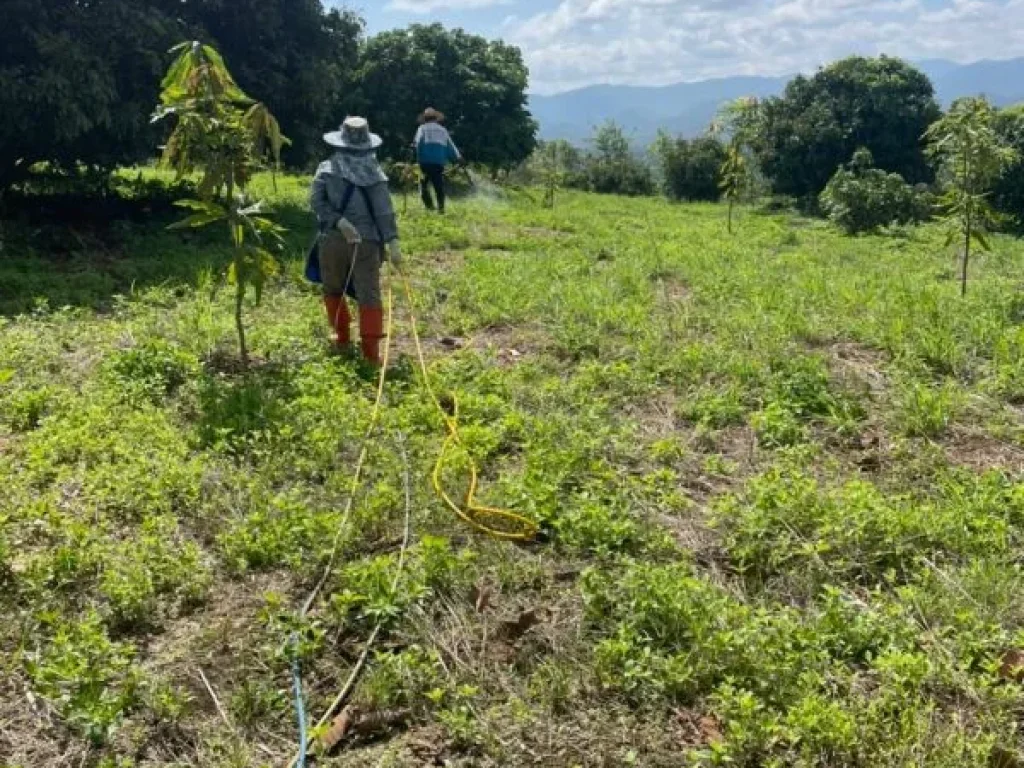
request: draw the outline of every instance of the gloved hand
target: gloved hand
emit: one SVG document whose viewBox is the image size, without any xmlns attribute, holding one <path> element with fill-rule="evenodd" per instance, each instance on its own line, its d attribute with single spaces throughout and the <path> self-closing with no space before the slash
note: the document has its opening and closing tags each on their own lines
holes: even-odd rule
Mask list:
<svg viewBox="0 0 1024 768">
<path fill-rule="evenodd" d="M 362 242 L 362 238 L 357 228 L 345 218 L 340 218 L 337 223 L 336 227 L 345 239 L 348 244 L 357 244 Z"/>
<path fill-rule="evenodd" d="M 402 254 L 399 241 L 396 239 L 390 242 L 387 247 L 388 253 L 388 259 L 393 267 L 400 267 L 402 262 Z"/>
</svg>

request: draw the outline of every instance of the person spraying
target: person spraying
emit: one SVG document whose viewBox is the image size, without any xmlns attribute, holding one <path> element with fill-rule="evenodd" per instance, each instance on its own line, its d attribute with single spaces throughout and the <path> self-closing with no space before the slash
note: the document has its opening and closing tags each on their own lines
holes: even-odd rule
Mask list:
<svg viewBox="0 0 1024 768">
<path fill-rule="evenodd" d="M 431 196 L 431 186 L 437 198 L 437 209 L 442 215 L 445 211 L 446 194 L 444 177 L 445 167 L 450 163 L 461 161 L 461 155 L 444 125 L 444 114 L 429 106 L 419 117 L 420 125 L 414 137 L 413 145 L 422 174 L 421 183 L 421 197 L 427 209 L 434 210 L 434 202 Z"/>
<path fill-rule="evenodd" d="M 347 348 L 351 343 L 351 319 L 346 296 L 352 296 L 358 303 L 361 353 L 371 363 L 380 364 L 379 345 L 384 333 L 380 274 L 382 262 L 389 259 L 396 268 L 402 260 L 396 220 L 386 177 L 378 162 L 375 151 L 383 144 L 380 137 L 370 132 L 367 120 L 361 117 L 348 117 L 339 130 L 324 135 L 324 141 L 336 150 L 331 158 L 319 166 L 312 185 L 311 206 L 319 222 L 319 235 L 307 259 L 306 274 L 309 279 L 322 284 L 324 305 L 339 348 Z"/>
</svg>

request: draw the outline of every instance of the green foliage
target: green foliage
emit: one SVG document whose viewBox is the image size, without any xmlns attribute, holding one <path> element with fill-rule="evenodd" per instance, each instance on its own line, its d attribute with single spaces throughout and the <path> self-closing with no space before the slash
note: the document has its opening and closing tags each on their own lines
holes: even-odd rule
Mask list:
<svg viewBox="0 0 1024 768">
<path fill-rule="evenodd" d="M 759 102 L 753 97 L 736 99 L 723 107 L 711 129 L 712 135 L 725 134 L 730 138 L 720 163 L 718 188 L 721 195 L 728 203 L 727 231 L 732 234 L 734 206 L 745 197 L 755 192 L 755 163 L 752 146 L 761 128 Z"/>
<path fill-rule="evenodd" d="M 962 394 L 954 382 L 947 382 L 938 388 L 919 382 L 910 382 L 903 386 L 899 394 L 897 416 L 898 425 L 907 435 L 933 438 L 942 436 L 946 432 L 956 415 L 962 400 Z"/>
<path fill-rule="evenodd" d="M 632 196 L 651 195 L 654 190 L 653 176 L 650 169 L 642 159 L 633 154 L 627 138 L 620 127 L 613 122 L 608 122 L 597 129 L 591 141 L 594 148 L 585 154 L 583 165 L 584 189 L 602 194 L 618 194 Z"/>
<path fill-rule="evenodd" d="M 788 407 L 778 402 L 771 402 L 761 411 L 752 416 L 751 423 L 762 445 L 773 448 L 791 446 L 804 442 L 806 438 L 806 430 L 797 415 Z"/>
<path fill-rule="evenodd" d="M 277 260 L 268 249 L 283 246 L 282 229 L 261 213 L 261 205 L 247 200 L 244 192 L 253 174 L 267 158 L 277 167 L 282 147 L 289 141 L 281 134 L 277 121 L 264 105 L 252 102 L 238 87 L 218 52 L 211 47 L 195 42 L 179 44 L 180 55 L 171 66 L 162 84 L 161 103 L 154 115 L 154 121 L 174 116 L 176 124 L 163 152 L 162 163 L 175 171 L 179 179 L 197 170 L 203 172 L 199 190 L 202 199 L 179 201 L 178 205 L 194 213 L 174 226 L 178 228 L 196 228 L 223 221 L 227 224 L 234 250 L 234 258 L 228 272 L 228 281 L 235 286 L 235 323 L 243 366 L 248 366 L 248 354 L 242 312 L 244 300 L 250 285 L 258 304 L 268 279 L 278 272 Z M 223 188 L 224 203 L 216 201 Z M 254 242 L 246 246 L 247 236 Z"/>
<path fill-rule="evenodd" d="M 45 3 L 17 0 L 5 4 L 3 27 L 0 31 L 0 110 L 6 116 L 0 128 L 0 192 L 25 175 L 33 164 L 45 161 L 62 168 L 74 169 L 77 163 L 111 169 L 118 163 L 130 164 L 150 158 L 155 138 L 147 124 L 148 104 L 160 78 L 161 55 L 178 35 L 172 17 L 155 11 L 155 3 L 132 0 L 87 4 L 67 0 Z"/>
<path fill-rule="evenodd" d="M 404 227 L 415 307 L 436 389 L 459 394 L 465 450 L 480 460 L 479 499 L 542 522 L 541 539 L 525 547 L 474 534 L 437 498 L 429 482 L 445 427 L 415 376 L 389 380 L 348 523 L 341 523 L 375 396 L 374 382 L 326 350 L 322 307 L 301 282 L 302 227 L 291 227 L 284 279 L 268 282 L 252 328 L 253 368 L 237 377 L 231 347 L 234 301 L 211 275 L 233 257 L 233 244 L 211 232 L 166 229 L 163 221 L 122 222 L 116 259 L 90 237 L 66 263 L 33 245 L 38 229 L 7 223 L 0 285 L 31 271 L 23 314 L 0 318 L 0 612 L 13 620 L 0 623 L 0 687 L 52 722 L 61 757 L 98 765 L 145 761 L 240 766 L 287 760 L 295 736 L 289 667 L 300 659 L 308 709 L 317 715 L 344 680 L 378 620 L 384 624 L 352 699 L 362 719 L 385 711 L 436 737 L 430 750 L 384 730 L 346 739 L 344 760 L 384 761 L 568 765 L 584 758 L 652 766 L 981 766 L 1014 749 L 1023 688 L 997 673 L 1003 653 L 1024 646 L 1024 507 L 1017 470 L 1017 399 L 1024 388 L 1021 319 L 1022 245 L 1005 237 L 958 313 L 938 225 L 924 224 L 902 238 L 849 238 L 836 228 L 783 210 L 749 215 L 733 237 L 725 236 L 722 206 L 592 195 L 562 188 L 553 211 L 526 199 L 478 196 L 443 218 L 411 214 Z M 276 221 L 304 222 L 308 179 L 258 173 L 250 183 Z M 14 765 L 36 765 L 52 734 L 15 714 L 0 737 L 0 752 Z M 334 548 L 337 567 L 305 620 L 294 615 Z M 409 473 L 411 544 L 396 583 Z M 400 301 L 391 339 L 406 351 L 409 319 Z M 224 725 L 196 669 L 203 669 L 233 728 Z M 466 491 L 466 475 L 455 471 L 445 481 L 456 500 Z M 551 733 L 571 733 L 578 748 L 565 751 Z M 146 169 L 146 184 L 173 174 Z"/>
<path fill-rule="evenodd" d="M 120 387 L 126 398 L 142 397 L 155 403 L 173 394 L 198 372 L 198 364 L 194 357 L 182 349 L 158 338 L 148 338 L 136 346 L 119 351 L 110 357 L 106 363 L 110 378 Z"/>
<path fill-rule="evenodd" d="M 964 98 L 956 101 L 947 114 L 928 129 L 929 154 L 940 168 L 940 181 L 946 190 L 940 201 L 945 211 L 945 223 L 948 231 L 947 246 L 957 242 L 961 243 L 961 294 L 966 295 L 971 244 L 975 244 L 983 251 L 991 250 L 986 234 L 997 219 L 988 199 L 992 185 L 1006 167 L 1016 159 L 1016 151 L 1011 147 L 1005 146 L 995 128 L 995 111 L 984 98 Z"/>
<path fill-rule="evenodd" d="M 994 122 L 994 128 L 1002 144 L 1014 150 L 1016 158 L 1005 166 L 994 184 L 992 194 L 992 204 L 997 211 L 1002 214 L 1017 232 L 1024 231 L 1024 105 L 1017 105 L 997 111 Z"/>
<path fill-rule="evenodd" d="M 410 609 L 431 597 L 449 596 L 466 588 L 472 581 L 474 555 L 468 552 L 454 553 L 448 540 L 427 535 L 409 554 L 409 559 L 396 582 L 396 556 L 383 556 L 346 566 L 339 575 L 339 580 L 344 586 L 332 595 L 330 603 L 331 621 L 343 627 L 375 625 L 379 620 L 390 626 L 406 615 Z"/>
<path fill-rule="evenodd" d="M 1009 523 L 1020 516 L 1020 502 L 1016 497 L 1007 509 L 978 508 L 959 499 L 943 499 L 935 502 L 886 496 L 870 484 L 855 480 L 836 488 L 822 489 L 817 481 L 799 470 L 775 469 L 751 482 L 746 497 L 725 499 L 717 511 L 717 523 L 726 534 L 726 548 L 736 567 L 746 574 L 764 579 L 781 576 L 827 583 L 846 580 L 874 583 L 906 579 L 924 558 L 941 556 L 965 559 L 985 553 L 1005 552 L 1009 542 Z"/>
<path fill-rule="evenodd" d="M 527 180 L 540 186 L 544 190 L 543 207 L 554 208 L 557 193 L 564 187 L 581 188 L 585 185 L 583 153 L 566 140 L 557 140 L 550 142 L 541 142 L 526 165 Z"/>
<path fill-rule="evenodd" d="M 291 168 L 309 168 L 323 153 L 322 133 L 340 122 L 340 118 L 352 105 L 352 93 L 358 70 L 364 23 L 356 11 L 315 0 L 247 0 L 244 7 L 228 3 L 170 3 L 171 12 L 188 23 L 187 29 L 196 37 L 209 40 L 230 64 L 243 91 L 258 93 L 292 141 L 284 149 L 284 159 Z"/>
<path fill-rule="evenodd" d="M 109 172 L 116 166 L 148 161 L 160 136 L 147 122 L 166 62 L 166 50 L 185 33 L 210 40 L 233 64 L 242 88 L 261 93 L 295 141 L 287 158 L 294 167 L 310 163 L 322 150 L 321 132 L 343 112 L 358 63 L 363 21 L 353 12 L 334 9 L 326 11 L 319 0 L 250 0 L 243 9 L 224 3 L 179 3 L 162 0 L 118 0 L 114 2 L 84 3 L 62 0 L 43 4 L 22 0 L 5 5 L 5 26 L 0 32 L 0 106 L 6 118 L 0 132 L 0 190 L 23 177 L 34 163 L 42 162 L 73 171 L 79 163 Z M 336 88 L 324 90 L 329 81 Z"/>
<path fill-rule="evenodd" d="M 133 664 L 133 654 L 129 646 L 109 640 L 97 614 L 88 614 L 80 621 L 53 620 L 52 637 L 42 650 L 26 659 L 27 671 L 38 691 L 55 705 L 69 724 L 84 735 L 95 745 L 101 745 L 107 740 L 113 728 L 138 701 L 139 675 Z"/>
<path fill-rule="evenodd" d="M 721 194 L 721 185 L 720 169 L 726 158 L 726 149 L 718 139 L 708 136 L 690 140 L 679 138 L 673 139 L 666 134 L 662 134 L 652 149 L 660 166 L 663 191 L 671 200 L 704 201 L 717 201 Z"/>
<path fill-rule="evenodd" d="M 940 114 L 929 79 L 914 67 L 898 59 L 883 56 L 878 58 L 849 57 L 825 67 L 809 78 L 800 75 L 789 82 L 783 96 L 762 101 L 755 120 L 750 121 L 757 127 L 753 145 L 762 169 L 777 193 L 803 198 L 816 197 L 844 162 L 848 162 L 859 147 L 867 147 L 879 169 L 898 174 L 909 183 L 930 182 L 931 174 L 924 156 L 921 137 Z"/>
<path fill-rule="evenodd" d="M 862 148 L 857 150 L 848 166 L 837 171 L 820 196 L 821 209 L 830 220 L 849 234 L 871 232 L 894 223 L 905 224 L 927 220 L 931 214 L 932 200 L 928 192 L 919 192 L 904 182 L 901 176 L 872 167 L 873 160 L 869 151 Z"/>
<path fill-rule="evenodd" d="M 374 131 L 383 137 L 382 157 L 392 160 L 404 160 L 415 129 L 415 118 L 428 106 L 435 106 L 447 115 L 449 128 L 457 145 L 468 160 L 496 169 L 509 170 L 528 158 L 535 148 L 537 127 L 526 108 L 528 73 L 519 48 L 468 33 L 460 29 L 448 30 L 439 24 L 413 25 L 407 29 L 383 32 L 367 40 L 361 52 L 356 85 L 348 110 L 370 115 Z"/>
<path fill-rule="evenodd" d="M 134 626 L 145 626 L 159 614 L 158 598 L 166 596 L 177 597 L 186 608 L 199 603 L 204 597 L 210 581 L 210 575 L 203 562 L 200 550 L 194 542 L 181 541 L 175 520 L 165 517 L 149 517 L 143 524 L 134 540 L 117 547 L 107 558 L 99 584 L 99 593 L 109 604 L 113 625 L 121 629 Z"/>
</svg>

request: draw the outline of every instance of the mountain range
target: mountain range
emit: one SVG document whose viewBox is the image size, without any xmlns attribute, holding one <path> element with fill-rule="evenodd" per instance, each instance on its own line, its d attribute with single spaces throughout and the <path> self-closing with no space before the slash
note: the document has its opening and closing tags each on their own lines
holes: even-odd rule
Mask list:
<svg viewBox="0 0 1024 768">
<path fill-rule="evenodd" d="M 682 136 L 697 136 L 707 129 L 721 105 L 733 99 L 745 96 L 767 97 L 781 94 L 790 77 L 739 76 L 655 87 L 598 85 L 551 95 L 532 95 L 529 107 L 540 125 L 540 137 L 546 140 L 563 138 L 582 145 L 598 126 L 608 120 L 616 121 L 636 144 L 648 144 L 661 128 Z M 938 99 L 945 106 L 960 96 L 983 94 L 999 107 L 1024 100 L 1024 57 L 1005 60 L 984 60 L 967 64 L 938 59 L 914 62 L 931 79 Z"/>
</svg>

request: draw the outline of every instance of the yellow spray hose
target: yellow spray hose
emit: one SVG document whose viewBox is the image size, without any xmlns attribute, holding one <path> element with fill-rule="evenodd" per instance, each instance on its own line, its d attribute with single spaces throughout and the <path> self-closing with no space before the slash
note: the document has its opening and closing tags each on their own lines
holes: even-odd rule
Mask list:
<svg viewBox="0 0 1024 768">
<path fill-rule="evenodd" d="M 478 482 L 478 471 L 475 461 L 469 456 L 470 482 L 463 506 L 458 505 L 445 490 L 442 476 L 451 447 L 461 444 L 458 422 L 458 400 L 452 395 L 451 414 L 445 409 L 432 386 L 419 333 L 410 283 L 402 271 L 395 269 L 401 279 L 409 308 L 409 318 L 423 384 L 449 431 L 435 465 L 432 478 L 436 493 L 460 519 L 477 531 L 499 539 L 517 541 L 532 541 L 538 533 L 538 525 L 533 521 L 510 511 L 476 504 L 475 498 Z M 393 288 L 389 280 L 386 293 L 387 315 L 387 333 L 373 407 L 356 465 L 342 519 L 337 529 L 330 554 L 321 576 L 303 605 L 300 616 L 305 617 L 332 573 L 340 547 L 341 537 L 348 524 L 355 496 L 361 482 L 370 441 L 379 420 L 393 336 Z M 301 674 L 296 663 L 293 670 L 301 737 L 299 753 L 289 762 L 289 768 L 305 765 L 306 751 L 315 741 L 306 733 L 304 708 L 301 691 Z M 350 693 L 362 668 L 357 665 L 345 687 L 317 723 L 314 732 L 322 730 Z M 379 622 L 365 648 L 362 661 L 367 657 L 381 627 Z"/>
<path fill-rule="evenodd" d="M 443 482 L 443 474 L 447 458 L 453 446 L 462 445 L 458 420 L 459 408 L 457 398 L 453 395 L 450 411 L 443 406 L 432 385 L 426 362 L 415 313 L 413 296 L 409 280 L 399 268 L 398 273 L 402 282 L 408 305 L 409 319 L 423 384 L 449 431 L 434 468 L 432 479 L 436 493 L 461 520 L 477 531 L 499 539 L 517 541 L 529 541 L 534 539 L 539 531 L 536 522 L 508 510 L 485 506 L 477 503 L 475 498 L 478 485 L 478 471 L 475 461 L 469 456 L 470 482 L 463 505 L 456 503 L 446 491 Z"/>
<path fill-rule="evenodd" d="M 392 324 L 394 303 L 392 289 L 389 284 L 386 295 L 388 335 L 385 340 L 382 362 L 379 370 L 374 403 L 356 464 L 342 518 L 337 528 L 328 560 L 317 583 L 305 601 L 300 616 L 306 616 L 320 592 L 332 573 L 340 546 L 342 533 L 346 530 L 352 510 L 355 497 L 360 485 L 371 439 L 378 423 L 383 399 L 384 388 L 389 362 L 391 347 L 390 329 Z"/>
</svg>

